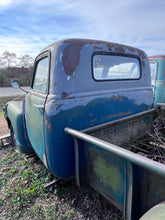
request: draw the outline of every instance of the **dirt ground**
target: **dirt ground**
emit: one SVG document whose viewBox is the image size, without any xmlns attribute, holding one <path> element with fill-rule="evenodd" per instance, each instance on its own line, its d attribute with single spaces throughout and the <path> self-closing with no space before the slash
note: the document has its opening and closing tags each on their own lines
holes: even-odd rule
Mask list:
<svg viewBox="0 0 165 220">
<path fill-rule="evenodd" d="M 7 125 L 5 118 L 4 120 L 4 115 L 0 115 L 0 136 L 2 136 L 9 133 L 10 132 Z"/>
</svg>

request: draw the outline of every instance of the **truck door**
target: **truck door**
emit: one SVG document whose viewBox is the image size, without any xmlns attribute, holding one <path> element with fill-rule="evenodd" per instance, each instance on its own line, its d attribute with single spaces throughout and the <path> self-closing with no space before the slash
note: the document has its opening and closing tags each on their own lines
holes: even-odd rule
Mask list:
<svg viewBox="0 0 165 220">
<path fill-rule="evenodd" d="M 25 117 L 27 129 L 28 137 L 30 141 L 32 146 L 42 161 L 45 162 L 46 156 L 45 150 L 44 135 L 44 116 L 45 102 L 48 94 L 49 76 L 49 55 L 50 54 L 46 53 L 36 59 L 33 80 L 31 88 L 28 93 L 26 97 Z"/>
</svg>

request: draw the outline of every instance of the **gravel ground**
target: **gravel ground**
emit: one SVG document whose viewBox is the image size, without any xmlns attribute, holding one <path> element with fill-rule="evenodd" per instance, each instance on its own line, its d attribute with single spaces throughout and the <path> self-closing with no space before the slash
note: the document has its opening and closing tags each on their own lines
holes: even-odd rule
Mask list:
<svg viewBox="0 0 165 220">
<path fill-rule="evenodd" d="M 25 92 L 20 89 L 16 89 L 11 87 L 0 87 L 0 97 L 16 96 L 19 95 L 25 95 Z M 20 87 L 26 90 L 29 90 L 29 87 Z"/>
<path fill-rule="evenodd" d="M 10 132 L 7 125 L 5 118 L 4 120 L 4 115 L 0 115 L 0 136 L 2 136 L 9 133 Z"/>
</svg>

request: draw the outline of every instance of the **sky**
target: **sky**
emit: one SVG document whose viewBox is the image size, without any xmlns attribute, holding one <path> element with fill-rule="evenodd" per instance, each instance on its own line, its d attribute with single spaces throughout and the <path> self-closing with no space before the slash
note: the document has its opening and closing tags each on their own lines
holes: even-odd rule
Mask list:
<svg viewBox="0 0 165 220">
<path fill-rule="evenodd" d="M 48 45 L 58 40 L 69 38 L 83 38 L 103 40 L 109 41 L 117 43 L 125 44 L 139 48 L 145 51 L 148 55 L 165 54 L 165 0 L 0 0 L 0 54 L 7 50 L 15 53 L 19 55 L 28 54 L 34 58 L 40 51 Z"/>
</svg>

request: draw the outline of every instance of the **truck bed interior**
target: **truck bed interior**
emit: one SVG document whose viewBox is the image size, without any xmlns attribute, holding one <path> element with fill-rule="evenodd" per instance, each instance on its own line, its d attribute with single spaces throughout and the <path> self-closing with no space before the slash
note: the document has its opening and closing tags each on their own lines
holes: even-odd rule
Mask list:
<svg viewBox="0 0 165 220">
<path fill-rule="evenodd" d="M 165 109 L 157 107 L 155 111 L 154 109 L 148 111 L 127 117 L 108 123 L 98 126 L 94 127 L 86 132 L 87 133 L 102 140 L 121 147 L 133 152 L 154 160 L 159 162 L 165 164 Z"/>
</svg>

